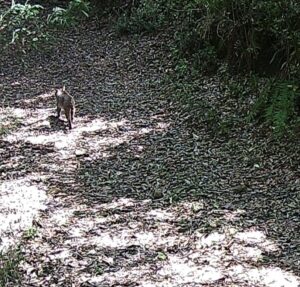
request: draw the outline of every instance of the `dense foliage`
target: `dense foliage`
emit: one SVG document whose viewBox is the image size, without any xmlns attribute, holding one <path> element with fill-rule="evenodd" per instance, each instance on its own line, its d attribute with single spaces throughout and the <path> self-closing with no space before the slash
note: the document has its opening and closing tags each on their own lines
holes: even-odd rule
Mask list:
<svg viewBox="0 0 300 287">
<path fill-rule="evenodd" d="M 155 33 L 168 28 L 173 34 L 174 42 L 172 50 L 177 78 L 181 78 L 195 69 L 205 73 L 216 73 L 223 70 L 221 77 L 234 74 L 242 75 L 255 74 L 265 78 L 259 88 L 255 88 L 251 92 L 257 92 L 257 99 L 250 114 L 250 118 L 261 118 L 272 125 L 277 134 L 284 134 L 288 126 L 292 123 L 297 123 L 299 116 L 297 111 L 300 100 L 299 82 L 300 72 L 300 2 L 295 0 L 195 0 L 189 1 L 169 0 L 109 1 L 105 0 L 99 1 L 74 0 L 70 1 L 59 1 L 60 7 L 55 7 L 45 16 L 42 6 L 35 4 L 12 4 L 10 8 L 2 11 L 0 19 L 1 45 L 12 45 L 25 51 L 26 45 L 37 47 L 38 43 L 48 40 L 54 33 L 49 33 L 49 29 L 55 27 L 64 27 L 76 24 L 93 13 L 97 18 L 109 15 L 116 20 L 115 24 L 116 30 L 120 33 Z"/>
<path fill-rule="evenodd" d="M 2 12 L 0 16 L 0 27 L 1 33 L 0 40 L 0 44 L 4 46 L 20 46 L 24 49 L 28 44 L 33 45 L 40 40 L 47 36 L 43 30 L 44 25 L 40 17 L 41 12 L 43 8 L 41 5 L 37 5 L 25 4 L 26 5 L 12 3 L 11 7 Z"/>
<path fill-rule="evenodd" d="M 50 11 L 43 11 L 45 10 L 43 6 L 38 4 L 31 4 L 27 1 L 23 4 L 12 2 L 11 6 L 2 10 L 0 16 L 0 45 L 4 48 L 10 48 L 12 47 L 18 50 L 22 50 L 25 54 L 29 47 L 40 48 L 40 44 L 53 38 L 55 32 L 51 28 L 65 27 L 76 24 L 83 18 L 89 17 L 90 7 L 88 1 L 77 0 L 73 0 L 63 7 L 55 7 Z"/>
<path fill-rule="evenodd" d="M 300 95 L 299 85 L 300 69 L 300 2 L 292 0 L 261 1 L 257 0 L 230 0 L 226 1 L 218 0 L 176 1 L 177 0 L 159 1 L 140 0 L 130 11 L 124 11 L 118 19 L 117 26 L 118 31 L 122 33 L 153 32 L 163 29 L 167 26 L 172 26 L 174 34 L 174 41 L 173 54 L 177 63 L 176 67 L 177 77 L 188 73 L 193 69 L 199 69 L 203 72 L 212 72 L 223 71 L 220 77 L 227 77 L 228 72 L 232 74 L 242 73 L 244 78 L 248 78 L 247 74 L 257 74 L 263 80 L 258 80 L 255 86 L 251 86 L 253 80 L 249 79 L 249 86 L 253 88 L 250 92 L 257 93 L 257 99 L 249 113 L 249 117 L 253 119 L 262 119 L 272 127 L 276 135 L 282 136 L 289 128 L 299 123 L 299 114 L 298 110 Z M 190 111 L 195 114 L 200 111 Z M 224 62 L 226 67 L 224 76 Z"/>
</svg>

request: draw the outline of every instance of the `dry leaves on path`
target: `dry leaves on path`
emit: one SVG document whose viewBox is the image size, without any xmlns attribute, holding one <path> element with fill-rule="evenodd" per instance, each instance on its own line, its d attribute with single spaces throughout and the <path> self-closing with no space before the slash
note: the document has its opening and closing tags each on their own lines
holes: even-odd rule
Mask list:
<svg viewBox="0 0 300 287">
<path fill-rule="evenodd" d="M 1 62 L 1 120 L 6 126 L 0 142 L 1 171 L 0 216 L 6 227 L 0 229 L 2 238 L 6 238 L 6 243 L 17 242 L 34 217 L 36 232 L 21 241 L 24 257 L 20 267 L 22 278 L 20 286 L 271 286 L 299 286 L 299 169 L 288 159 L 291 151 L 296 152 L 292 146 L 283 147 L 252 136 L 251 129 L 227 138 L 214 137 L 205 125 L 193 132 L 187 128 L 181 115 L 176 113 L 168 100 L 163 82 L 166 69 L 170 68 L 167 44 L 170 39 L 165 35 L 117 38 L 107 26 L 100 30 L 92 25 L 65 34 L 62 46 L 57 46 L 54 53 L 31 55 L 25 69 L 17 65 L 16 59 Z M 50 90 L 64 83 L 75 97 L 77 108 L 74 130 L 68 131 L 64 122 L 59 124 L 54 118 L 54 100 Z M 18 218 L 10 218 L 13 213 Z"/>
</svg>

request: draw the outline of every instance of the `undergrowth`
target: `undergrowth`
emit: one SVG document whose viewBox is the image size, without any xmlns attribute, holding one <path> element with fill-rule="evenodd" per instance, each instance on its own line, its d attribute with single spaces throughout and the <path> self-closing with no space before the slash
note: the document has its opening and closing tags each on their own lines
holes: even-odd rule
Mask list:
<svg viewBox="0 0 300 287">
<path fill-rule="evenodd" d="M 23 258 L 20 248 L 15 248 L 17 249 L 11 249 L 4 253 L 5 252 L 0 252 L 0 286 L 7 286 L 7 284 L 15 284 L 20 283 L 21 274 L 20 273 L 18 267 Z"/>
<path fill-rule="evenodd" d="M 0 119 L 0 137 L 3 136 L 4 136 L 10 133 L 16 129 L 22 124 L 20 120 L 17 118 L 13 116 L 4 115 L 4 113 Z"/>
<path fill-rule="evenodd" d="M 249 120 L 261 120 L 269 125 L 273 130 L 275 136 L 280 137 L 292 133 L 293 129 L 299 127 L 300 120 L 299 111 L 300 91 L 299 87 L 295 82 L 281 81 L 274 79 L 268 79 L 264 86 L 260 86 L 260 92 L 249 113 Z"/>
<path fill-rule="evenodd" d="M 47 38 L 47 34 L 44 29 L 44 24 L 40 17 L 43 9 L 42 5 L 21 4 L 17 4 L 13 2 L 11 6 L 0 14 L 0 31 L 1 29 L 0 42 L 3 49 L 9 46 L 17 47 L 25 51 L 26 47 L 31 46 L 36 47 L 36 44 Z"/>
<path fill-rule="evenodd" d="M 71 0 L 67 7 L 54 7 L 52 11 L 46 11 L 42 5 L 35 4 L 31 4 L 27 1 L 23 4 L 13 1 L 10 7 L 0 10 L 0 47 L 3 49 L 13 49 L 25 53 L 32 48 L 36 49 L 40 49 L 43 44 L 51 45 L 55 38 L 55 28 L 66 27 L 80 23 L 81 19 L 89 17 L 90 8 L 89 1 L 83 0 Z"/>
<path fill-rule="evenodd" d="M 241 94 L 250 96 L 254 94 L 256 99 L 246 112 L 248 119 L 262 121 L 272 128 L 276 136 L 284 135 L 289 130 L 298 125 L 298 120 L 300 65 L 300 2 L 293 0 L 227 0 L 199 0 L 195 1 L 163 0 L 154 1 L 148 0 L 126 1 L 116 0 L 112 1 L 104 0 L 73 0 L 67 2 L 66 7 L 56 7 L 45 15 L 43 7 L 39 5 L 23 4 L 17 4 L 13 1 L 11 6 L 0 14 L 0 44 L 5 47 L 9 46 L 25 52 L 28 46 L 38 48 L 39 43 L 55 38 L 55 28 L 60 27 L 68 27 L 72 25 L 77 25 L 91 14 L 96 15 L 103 15 L 108 11 L 113 17 L 117 16 L 115 27 L 118 33 L 156 33 L 167 28 L 172 34 L 174 40 L 171 48 L 176 74 L 174 81 L 183 81 L 189 73 L 195 74 L 196 70 L 205 75 L 220 75 L 221 82 L 225 84 L 230 75 L 238 75 L 239 79 L 236 84 L 227 87 L 233 98 L 237 98 Z M 184 97 L 188 103 L 183 106 L 186 113 L 190 107 L 190 117 L 195 118 L 194 107 L 199 105 L 198 94 L 188 93 Z M 258 89 L 248 80 L 253 75 L 266 80 L 266 84 Z M 225 64 L 227 69 L 219 74 Z M 250 85 L 240 85 L 240 80 Z M 201 114 L 200 108 L 196 108 L 197 114 Z M 229 126 L 224 123 L 225 129 Z M 240 90 L 241 87 L 247 91 Z"/>
<path fill-rule="evenodd" d="M 300 60 L 300 2 L 291 0 L 277 0 L 273 1 L 265 0 L 230 0 L 226 1 L 216 0 L 182 1 L 172 0 L 162 1 L 140 0 L 120 13 L 116 26 L 118 33 L 130 33 L 157 32 L 167 26 L 172 26 L 174 40 L 171 49 L 175 65 L 176 74 L 172 81 L 180 81 L 180 85 L 186 87 L 178 89 L 178 84 L 175 84 L 178 94 L 175 98 L 179 99 L 184 113 L 190 113 L 189 117 L 195 122 L 199 115 L 208 114 L 207 119 L 214 118 L 213 122 L 220 121 L 221 129 L 228 130 L 233 121 L 230 119 L 224 123 L 218 116 L 219 112 L 217 107 L 210 107 L 208 112 L 207 104 L 197 94 L 189 90 L 192 84 L 197 89 L 196 83 L 184 82 L 185 76 L 197 70 L 206 75 L 211 74 L 218 74 L 226 62 L 226 71 L 220 74 L 221 82 L 226 85 L 230 75 L 237 75 L 235 85 L 230 84 L 226 88 L 234 99 L 242 95 L 256 98 L 253 103 L 245 113 L 251 121 L 264 122 L 272 129 L 276 138 L 285 135 L 299 125 L 299 116 L 297 111 L 299 96 Z M 253 74 L 267 84 L 258 89 L 253 83 Z"/>
<path fill-rule="evenodd" d="M 164 14 L 162 10 L 162 5 L 155 1 L 151 2 L 147 1 L 142 1 L 141 5 L 137 7 L 132 8 L 130 17 L 127 11 L 120 15 L 117 21 L 116 28 L 119 33 L 128 33 L 132 32 L 137 33 L 146 32 L 150 32 L 154 31 L 158 29 L 163 25 L 164 21 Z"/>
<path fill-rule="evenodd" d="M 69 2 L 67 8 L 55 7 L 52 12 L 53 13 L 49 14 L 47 19 L 48 23 L 59 27 L 65 27 L 77 24 L 80 19 L 84 18 L 88 18 L 91 9 L 90 4 L 88 1 L 80 0 L 74 0 Z"/>
</svg>

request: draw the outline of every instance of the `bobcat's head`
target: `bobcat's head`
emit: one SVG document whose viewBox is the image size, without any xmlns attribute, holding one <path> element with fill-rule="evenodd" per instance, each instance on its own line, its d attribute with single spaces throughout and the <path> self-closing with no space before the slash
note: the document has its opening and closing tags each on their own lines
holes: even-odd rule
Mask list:
<svg viewBox="0 0 300 287">
<path fill-rule="evenodd" d="M 56 89 L 55 94 L 57 98 L 63 97 L 63 96 L 67 94 L 65 87 L 64 85 L 62 88 L 58 89 Z"/>
</svg>

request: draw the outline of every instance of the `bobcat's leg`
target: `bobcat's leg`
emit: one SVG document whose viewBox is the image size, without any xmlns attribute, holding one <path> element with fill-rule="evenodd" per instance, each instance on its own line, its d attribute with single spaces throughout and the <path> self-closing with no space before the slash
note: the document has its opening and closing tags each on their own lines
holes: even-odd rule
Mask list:
<svg viewBox="0 0 300 287">
<path fill-rule="evenodd" d="M 73 106 L 71 109 L 71 121 L 73 122 L 74 121 L 75 109 Z"/>
<path fill-rule="evenodd" d="M 59 120 L 60 117 L 61 109 L 58 105 L 57 107 L 57 117 Z"/>
<path fill-rule="evenodd" d="M 65 112 L 66 117 L 68 121 L 69 130 L 70 129 L 72 129 L 71 113 L 71 109 L 66 109 Z"/>
</svg>

